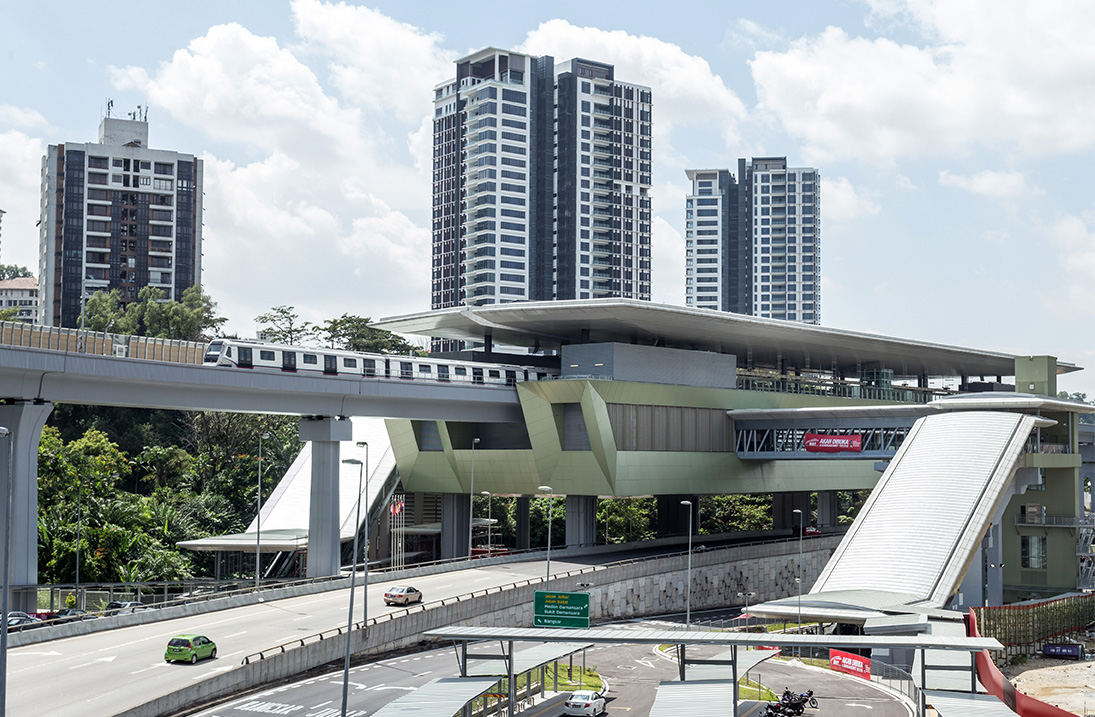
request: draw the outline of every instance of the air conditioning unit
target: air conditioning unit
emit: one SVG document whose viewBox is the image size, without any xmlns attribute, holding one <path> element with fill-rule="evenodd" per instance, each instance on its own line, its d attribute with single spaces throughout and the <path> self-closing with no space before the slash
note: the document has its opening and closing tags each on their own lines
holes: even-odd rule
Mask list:
<svg viewBox="0 0 1095 717">
<path fill-rule="evenodd" d="M 113 344 L 113 356 L 115 357 L 124 358 L 128 357 L 128 346 L 123 344 Z"/>
</svg>

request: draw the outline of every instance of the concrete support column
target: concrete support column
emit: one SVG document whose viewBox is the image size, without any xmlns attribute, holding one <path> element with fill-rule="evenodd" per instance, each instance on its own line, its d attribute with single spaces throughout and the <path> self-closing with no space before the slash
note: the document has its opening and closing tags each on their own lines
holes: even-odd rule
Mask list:
<svg viewBox="0 0 1095 717">
<path fill-rule="evenodd" d="M 812 523 L 810 494 L 806 492 L 786 492 L 773 494 L 773 530 L 798 530 L 798 516 L 793 513 L 795 509 L 801 510 L 803 514 L 802 519 L 803 525 L 808 526 Z"/>
<path fill-rule="evenodd" d="M 566 546 L 571 547 L 596 544 L 596 496 L 567 494 L 566 499 Z"/>
<path fill-rule="evenodd" d="M 693 534 L 699 534 L 699 496 L 681 494 L 679 495 L 657 496 L 657 537 L 687 536 L 689 517 L 685 506 L 680 505 L 682 500 L 688 500 L 692 502 L 692 509 Z"/>
<path fill-rule="evenodd" d="M 517 499 L 515 514 L 516 526 L 516 539 L 515 550 L 526 550 L 530 548 L 530 496 L 519 496 Z"/>
<path fill-rule="evenodd" d="M 8 571 L 10 585 L 36 586 L 38 581 L 37 568 L 38 529 L 37 466 L 39 438 L 46 421 L 53 407 L 51 403 L 21 402 L 0 406 L 0 425 L 10 430 L 10 438 L 0 438 L 0 497 L 7 496 L 11 490 L 10 561 L 4 564 L 6 557 L 0 554 L 0 568 Z M 12 589 L 9 600 L 10 611 L 37 611 L 36 587 Z M 9 528 L 4 522 L 3 505 L 0 501 L 0 541 Z"/>
<path fill-rule="evenodd" d="M 469 515 L 467 499 L 464 494 L 446 493 L 441 495 L 441 530 L 440 559 L 448 559 L 468 556 L 468 545 Z"/>
<path fill-rule="evenodd" d="M 301 419 L 299 433 L 301 440 L 310 442 L 311 456 L 311 472 L 308 549 L 307 554 L 307 577 L 318 577 L 338 575 L 341 567 L 339 528 L 339 502 L 340 442 L 352 440 L 352 423 L 348 420 L 340 420 L 330 417 L 313 417 Z"/>
<path fill-rule="evenodd" d="M 837 491 L 819 491 L 817 494 L 817 524 L 819 528 L 832 528 L 837 527 L 839 510 L 838 495 Z"/>
</svg>

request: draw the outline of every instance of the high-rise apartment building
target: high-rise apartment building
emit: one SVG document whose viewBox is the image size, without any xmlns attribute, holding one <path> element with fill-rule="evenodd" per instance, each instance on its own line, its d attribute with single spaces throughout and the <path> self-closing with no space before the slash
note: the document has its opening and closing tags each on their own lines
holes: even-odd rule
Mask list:
<svg viewBox="0 0 1095 717">
<path fill-rule="evenodd" d="M 181 300 L 183 291 L 200 281 L 202 224 L 202 161 L 189 154 L 148 148 L 148 123 L 142 120 L 105 117 L 100 124 L 98 142 L 50 145 L 42 164 L 42 194 L 39 273 L 40 289 L 39 324 L 77 328 L 85 299 L 95 291 L 117 289 L 123 303 L 133 302 L 142 286 L 162 288 L 167 299 Z"/>
<path fill-rule="evenodd" d="M 818 325 L 821 317 L 820 238 L 820 174 L 816 168 L 789 168 L 784 157 L 739 159 L 737 178 L 728 169 L 686 170 L 692 189 L 686 200 L 686 305 Z"/>
<path fill-rule="evenodd" d="M 456 77 L 435 87 L 431 308 L 519 301 L 619 297 L 650 300 L 651 181 L 651 89 L 617 81 L 613 66 L 578 58 L 556 65 L 554 59 L 489 48 L 456 61 Z"/>
</svg>

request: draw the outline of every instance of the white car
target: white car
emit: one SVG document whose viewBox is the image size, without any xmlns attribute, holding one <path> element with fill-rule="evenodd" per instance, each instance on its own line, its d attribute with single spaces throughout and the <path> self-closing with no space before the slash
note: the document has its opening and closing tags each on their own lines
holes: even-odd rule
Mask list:
<svg viewBox="0 0 1095 717">
<path fill-rule="evenodd" d="M 422 592 L 410 586 L 393 586 L 386 591 L 383 598 L 386 605 L 407 605 L 413 602 L 421 602 L 423 597 Z"/>
<path fill-rule="evenodd" d="M 572 693 L 564 703 L 564 715 L 584 715 L 593 716 L 607 713 L 605 698 L 598 692 L 587 690 L 580 690 Z"/>
</svg>

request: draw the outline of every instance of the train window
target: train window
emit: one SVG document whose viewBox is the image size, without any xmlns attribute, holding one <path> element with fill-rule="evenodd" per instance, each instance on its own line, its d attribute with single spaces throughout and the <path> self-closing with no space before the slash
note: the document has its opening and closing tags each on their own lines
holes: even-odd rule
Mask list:
<svg viewBox="0 0 1095 717">
<path fill-rule="evenodd" d="M 467 376 L 467 369 L 464 367 L 455 367 L 454 370 L 455 375 L 460 376 Z"/>
<path fill-rule="evenodd" d="M 267 350 L 260 350 L 260 361 L 275 361 L 275 352 Z"/>
<path fill-rule="evenodd" d="M 232 357 L 232 347 L 228 347 L 225 351 L 227 357 L 230 358 Z"/>
<path fill-rule="evenodd" d="M 303 364 L 318 364 L 317 356 L 313 354 L 303 354 Z"/>
<path fill-rule="evenodd" d="M 400 378 L 412 379 L 414 378 L 413 367 L 413 363 L 409 362 L 400 362 Z"/>
<path fill-rule="evenodd" d="M 376 362 L 372 359 L 362 359 L 363 369 L 364 375 L 368 377 L 376 377 Z M 347 360 L 353 360 L 352 358 Z"/>
<path fill-rule="evenodd" d="M 449 371 L 449 367 L 446 365 L 438 365 L 438 381 L 450 381 Z"/>
<path fill-rule="evenodd" d="M 497 370 L 489 370 L 488 372 L 488 376 L 493 379 L 501 378 L 500 377 L 500 372 Z"/>
<path fill-rule="evenodd" d="M 505 373 L 506 385 L 511 386 L 515 385 L 516 381 L 516 372 L 511 370 L 506 370 Z"/>
<path fill-rule="evenodd" d="M 472 368 L 473 383 L 480 384 L 484 384 L 483 375 L 483 370 L 480 368 Z"/>
<path fill-rule="evenodd" d="M 432 374 L 432 366 L 425 364 L 419 365 L 419 373 L 424 374 Z"/>
<path fill-rule="evenodd" d="M 297 367 L 296 352 L 290 351 L 282 351 L 282 371 L 296 371 Z"/>
<path fill-rule="evenodd" d="M 337 363 L 337 357 L 332 355 L 324 355 L 324 366 L 323 370 L 324 374 L 333 375 L 338 374 Z"/>
<path fill-rule="evenodd" d="M 252 349 L 249 347 L 239 347 L 239 357 L 237 363 L 238 366 L 244 368 L 253 368 L 252 357 Z"/>
<path fill-rule="evenodd" d="M 343 368 L 357 368 L 357 359 L 353 358 L 343 358 Z"/>
</svg>

